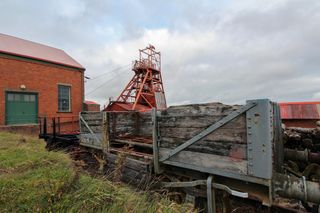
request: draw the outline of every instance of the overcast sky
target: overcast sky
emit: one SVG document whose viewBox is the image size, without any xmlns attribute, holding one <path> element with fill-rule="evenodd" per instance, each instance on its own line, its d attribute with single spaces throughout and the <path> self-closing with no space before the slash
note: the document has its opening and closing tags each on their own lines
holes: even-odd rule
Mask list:
<svg viewBox="0 0 320 213">
<path fill-rule="evenodd" d="M 102 104 L 107 103 L 108 97 L 117 97 L 133 74 L 130 63 L 138 57 L 138 50 L 150 44 L 154 45 L 162 54 L 162 72 L 168 105 L 176 104 L 205 102 L 244 103 L 246 99 L 269 98 L 275 101 L 297 101 L 320 100 L 320 0 L 207 0 L 202 1 L 178 0 L 149 1 L 145 0 L 54 0 L 50 1 L 36 0 L 0 0 L 0 32 L 63 49 L 86 68 L 86 75 L 92 79 L 86 82 L 86 99 L 97 101 Z"/>
</svg>

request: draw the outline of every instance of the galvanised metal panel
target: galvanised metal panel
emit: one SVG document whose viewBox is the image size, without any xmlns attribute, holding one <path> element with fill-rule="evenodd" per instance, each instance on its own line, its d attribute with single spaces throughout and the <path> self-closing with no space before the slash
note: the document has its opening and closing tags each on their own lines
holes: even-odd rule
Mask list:
<svg viewBox="0 0 320 213">
<path fill-rule="evenodd" d="M 272 169 L 273 171 L 272 162 L 272 155 L 273 131 L 273 107 L 269 99 L 259 99 L 257 100 L 253 100 L 247 101 L 247 105 L 248 104 L 256 101 L 257 105 L 246 112 L 247 126 L 247 143 L 248 165 L 248 175 L 261 178 L 268 179 L 272 179 Z"/>
</svg>

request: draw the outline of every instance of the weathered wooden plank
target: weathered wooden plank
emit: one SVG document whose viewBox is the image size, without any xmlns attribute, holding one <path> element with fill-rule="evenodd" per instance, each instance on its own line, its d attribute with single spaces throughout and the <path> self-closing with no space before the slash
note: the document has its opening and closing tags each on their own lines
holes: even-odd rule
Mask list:
<svg viewBox="0 0 320 213">
<path fill-rule="evenodd" d="M 122 181 L 134 186 L 136 188 L 145 190 L 150 188 L 150 184 L 153 184 L 152 179 L 152 174 L 138 173 L 132 170 L 130 170 L 122 172 L 121 181 Z"/>
<path fill-rule="evenodd" d="M 138 142 L 126 140 L 116 139 L 114 139 L 110 142 L 112 143 L 114 142 L 127 144 L 137 146 L 148 148 L 152 148 L 153 147 L 152 144 L 149 144 Z"/>
<path fill-rule="evenodd" d="M 110 114 L 110 118 L 115 121 L 116 121 L 116 123 L 124 124 L 129 122 L 134 123 L 138 116 L 137 113 L 127 113 L 117 112 L 119 113 L 113 112 L 115 113 Z"/>
<path fill-rule="evenodd" d="M 132 185 L 136 188 L 141 188 L 146 189 L 150 183 L 150 180 L 152 180 L 152 175 L 150 171 L 146 171 L 142 170 L 139 171 L 125 166 L 120 167 L 112 163 L 108 163 L 106 167 L 106 173 L 107 177 L 111 178 L 115 178 L 124 182 Z"/>
<path fill-rule="evenodd" d="M 185 128 L 205 128 L 217 122 L 224 117 L 226 116 L 224 115 L 217 115 L 215 116 L 184 116 L 174 117 L 176 116 L 170 117 L 160 117 L 158 118 L 160 127 L 164 127 Z M 246 128 L 246 122 L 245 115 L 242 115 L 223 126 L 226 128 Z"/>
<path fill-rule="evenodd" d="M 103 121 L 101 120 L 103 119 L 93 119 L 89 120 L 85 118 L 83 119 L 85 120 L 87 124 L 94 125 L 101 125 Z"/>
<path fill-rule="evenodd" d="M 218 103 L 208 103 L 210 104 L 190 105 L 180 106 L 169 108 L 166 112 L 162 112 L 159 121 L 161 139 L 160 146 L 174 148 L 203 131 L 207 127 L 217 122 L 235 110 L 240 108 L 242 106 L 229 106 Z M 187 149 L 192 151 L 211 154 L 217 154 L 223 156 L 231 156 L 240 159 L 246 159 L 246 122 L 245 115 L 243 114 L 226 124 L 207 136 L 202 140 Z M 165 138 L 174 140 L 163 141 Z M 244 144 L 239 146 L 238 144 Z"/>
<path fill-rule="evenodd" d="M 101 112 L 82 112 L 81 115 L 82 117 L 90 128 L 94 133 L 101 133 L 102 131 L 102 123 L 103 113 Z M 81 121 L 80 123 L 81 127 L 81 133 L 90 133 L 89 129 L 87 128 L 85 124 Z"/>
<path fill-rule="evenodd" d="M 95 133 L 95 135 L 92 135 L 89 131 L 88 133 L 82 132 L 80 135 L 80 145 L 89 147 L 97 149 L 102 149 L 101 142 L 100 142 L 95 139 L 102 141 L 102 134 L 100 133 Z"/>
<path fill-rule="evenodd" d="M 103 115 L 103 113 L 97 112 L 95 113 L 81 113 L 81 116 L 86 119 L 90 120 L 95 119 L 102 119 Z"/>
<path fill-rule="evenodd" d="M 140 119 L 145 120 L 151 120 L 151 116 L 152 118 L 151 113 L 152 112 L 141 112 L 143 113 L 139 113 L 139 115 Z"/>
<path fill-rule="evenodd" d="M 231 129 L 223 127 L 221 127 L 215 131 L 204 138 L 204 139 L 214 141 L 221 141 L 239 143 L 245 144 L 246 142 L 246 129 Z M 203 128 L 172 128 L 160 127 L 160 136 L 164 138 L 174 138 L 189 139 L 203 131 Z"/>
<path fill-rule="evenodd" d="M 144 113 L 130 112 L 108 112 L 109 116 L 110 116 L 109 127 L 110 134 L 111 136 L 115 134 L 115 136 L 127 134 L 132 135 L 137 135 L 137 134 L 141 135 L 152 136 L 152 130 L 151 113 L 149 112 Z M 102 112 L 85 112 L 81 114 L 90 127 L 94 132 L 102 132 L 103 128 L 102 119 Z M 82 126 L 84 132 L 88 132 L 83 124 Z"/>
<path fill-rule="evenodd" d="M 152 126 L 141 126 L 140 130 L 139 131 L 139 135 L 142 136 L 152 136 L 152 130 L 153 132 Z"/>
<path fill-rule="evenodd" d="M 138 152 L 132 151 L 127 151 L 122 149 L 116 148 L 110 148 L 110 151 L 114 153 L 127 155 L 128 156 L 136 157 L 142 159 L 148 160 L 152 160 L 153 158 L 154 157 L 150 154 Z"/>
<path fill-rule="evenodd" d="M 202 139 L 189 147 L 185 150 L 190 151 L 192 151 L 204 153 L 220 155 L 225 156 L 229 156 L 235 158 L 243 159 L 247 159 L 247 145 L 245 144 L 241 144 L 228 141 L 212 141 L 204 139 Z M 166 148 L 172 148 L 172 149 L 178 146 L 186 141 L 185 139 L 177 138 L 161 138 L 161 147 Z"/>
<path fill-rule="evenodd" d="M 197 116 L 201 115 L 214 116 L 214 115 L 223 116 L 227 115 L 231 112 L 240 108 L 242 106 L 238 105 L 225 105 L 221 103 L 207 103 L 205 104 L 192 104 L 188 105 L 172 106 L 168 108 L 168 109 L 161 112 L 161 115 L 180 116 Z"/>
<path fill-rule="evenodd" d="M 117 126 L 112 126 L 111 130 L 112 129 L 120 130 L 123 129 L 133 129 L 137 128 L 133 125 L 115 125 Z"/>
<path fill-rule="evenodd" d="M 152 129 L 151 114 L 150 112 L 142 113 L 136 113 L 138 112 L 130 113 L 118 112 L 113 112 L 111 115 L 110 124 L 110 128 L 111 128 L 110 132 L 113 137 L 117 137 L 117 136 L 125 134 L 134 135 L 151 136 L 152 134 Z"/>
<path fill-rule="evenodd" d="M 129 157 L 125 157 L 123 164 L 124 167 L 127 167 L 137 171 L 146 172 L 151 172 L 151 161 L 148 162 L 136 160 Z M 108 153 L 107 158 L 107 162 L 115 165 L 117 161 L 119 158 L 119 156 L 111 153 Z"/>
<path fill-rule="evenodd" d="M 136 121 L 132 120 L 131 121 L 129 117 L 127 120 L 120 120 L 116 119 L 115 125 L 119 126 L 128 125 L 132 126 L 136 125 Z"/>
<path fill-rule="evenodd" d="M 85 120 L 96 120 L 101 119 L 102 121 L 103 113 L 101 112 L 82 112 L 81 115 Z"/>
<path fill-rule="evenodd" d="M 150 117 L 150 112 L 148 116 L 146 113 L 130 112 L 110 112 L 110 132 L 113 137 L 116 137 L 123 134 L 137 135 L 141 134 L 140 132 L 141 124 L 143 129 L 142 134 L 148 134 L 148 130 L 145 130 L 144 125 L 143 126 L 144 121 L 141 122 L 141 117 Z"/>
<path fill-rule="evenodd" d="M 103 126 L 102 122 L 97 123 L 99 122 L 95 123 L 87 122 L 87 123 L 90 127 L 97 126 L 95 127 L 100 127 L 102 124 Z M 80 125 L 84 126 L 86 125 L 82 124 Z"/>
<path fill-rule="evenodd" d="M 95 133 L 102 133 L 102 126 L 90 126 L 89 124 L 90 129 Z M 87 128 L 87 127 L 83 125 L 81 126 L 82 132 L 83 133 L 89 133 L 90 132 Z"/>
<path fill-rule="evenodd" d="M 100 119 L 93 119 L 89 120 L 85 118 L 84 119 L 88 125 L 101 125 L 103 121 Z"/>
<path fill-rule="evenodd" d="M 176 162 L 180 162 L 186 164 L 191 165 L 195 167 L 209 168 L 213 168 L 222 169 L 226 172 L 231 172 L 239 174 L 247 174 L 247 161 L 245 160 L 239 160 L 232 158 L 224 156 L 196 152 L 186 151 L 182 151 L 171 157 L 168 161 Z M 172 149 L 160 148 L 159 150 L 160 158 L 167 155 L 171 150 Z"/>
</svg>

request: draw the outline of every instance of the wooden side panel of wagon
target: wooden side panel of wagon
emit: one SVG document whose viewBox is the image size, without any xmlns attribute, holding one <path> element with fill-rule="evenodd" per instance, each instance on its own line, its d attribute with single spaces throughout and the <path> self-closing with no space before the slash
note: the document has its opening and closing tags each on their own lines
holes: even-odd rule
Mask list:
<svg viewBox="0 0 320 213">
<path fill-rule="evenodd" d="M 247 101 L 245 105 L 234 105 L 230 106 L 219 103 L 213 103 L 170 107 L 166 110 L 161 112 L 154 112 L 155 128 L 157 133 L 154 137 L 154 161 L 156 172 L 161 173 L 163 167 L 167 165 L 235 179 L 264 185 L 271 188 L 271 181 L 273 173 L 273 164 L 279 159 L 274 159 L 273 153 L 275 137 L 275 117 L 274 104 L 266 99 L 255 100 Z"/>
</svg>

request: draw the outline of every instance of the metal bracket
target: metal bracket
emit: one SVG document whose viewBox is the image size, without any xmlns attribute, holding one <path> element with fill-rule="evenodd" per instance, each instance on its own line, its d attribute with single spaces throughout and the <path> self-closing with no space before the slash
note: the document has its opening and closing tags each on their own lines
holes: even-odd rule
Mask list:
<svg viewBox="0 0 320 213">
<path fill-rule="evenodd" d="M 201 185 L 206 185 L 206 180 L 195 180 L 197 181 L 181 182 L 162 182 L 162 186 L 168 188 L 178 188 L 189 187 L 193 187 Z M 212 183 L 212 187 L 216 189 L 224 190 L 225 191 L 231 195 L 236 196 L 242 198 L 248 198 L 248 193 L 244 192 L 242 192 L 230 189 L 228 186 L 222 184 L 216 183 Z"/>
<path fill-rule="evenodd" d="M 273 101 L 274 120 L 273 118 L 274 124 L 274 143 L 273 141 L 274 147 L 274 162 L 275 170 L 280 173 L 283 173 L 283 169 L 284 155 L 283 153 L 285 153 L 283 144 L 282 125 L 280 113 L 280 108 L 278 104 L 274 102 Z"/>
<path fill-rule="evenodd" d="M 308 193 L 307 188 L 306 177 L 304 176 L 302 176 L 303 185 L 304 193 L 304 201 L 307 202 L 308 200 Z"/>
<path fill-rule="evenodd" d="M 156 174 L 162 173 L 161 172 L 159 164 L 159 157 L 158 140 L 158 133 L 157 116 L 157 110 L 154 108 L 153 108 L 151 113 L 153 129 L 152 133 L 153 141 L 153 152 L 154 170 Z"/>
<path fill-rule="evenodd" d="M 207 207 L 208 213 L 216 213 L 216 209 L 215 196 L 215 191 L 216 190 L 212 189 L 212 185 L 213 177 L 214 176 L 210 175 L 207 180 L 206 182 L 207 188 Z"/>
<path fill-rule="evenodd" d="M 267 179 L 271 179 L 272 175 L 272 153 L 273 131 L 273 108 L 271 102 L 267 99 L 254 100 L 257 106 L 247 111 L 246 115 L 247 123 L 247 145 L 248 167 L 248 174 L 251 176 Z M 248 104 L 254 102 L 252 101 L 247 101 Z"/>
<path fill-rule="evenodd" d="M 208 180 L 200 180 L 185 182 L 162 182 L 162 187 L 173 188 L 193 187 L 201 185 L 206 185 L 207 187 L 207 197 L 208 213 L 212 213 L 216 212 L 215 197 L 215 189 L 218 189 L 223 190 L 232 195 L 235 196 L 243 198 L 248 198 L 248 193 L 241 192 L 230 189 L 228 186 L 222 184 L 214 183 L 213 182 L 213 176 L 211 175 L 206 179 Z"/>
<path fill-rule="evenodd" d="M 258 104 L 255 101 L 249 102 L 245 105 L 226 116 L 217 122 L 213 124 L 195 136 L 179 146 L 172 150 L 165 156 L 164 156 L 160 159 L 160 163 L 167 160 L 171 157 L 190 146 L 196 142 L 202 139 L 213 132 L 219 128 L 237 117 L 243 113 L 247 111 L 257 105 Z"/>
<path fill-rule="evenodd" d="M 102 142 L 101 144 L 103 153 L 108 153 L 110 148 L 109 133 L 109 116 L 108 112 L 105 112 L 101 115 L 103 115 L 103 137 Z M 105 157 L 105 155 L 102 156 Z"/>
</svg>

